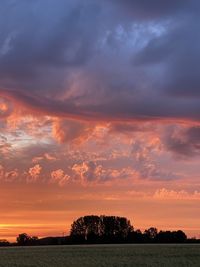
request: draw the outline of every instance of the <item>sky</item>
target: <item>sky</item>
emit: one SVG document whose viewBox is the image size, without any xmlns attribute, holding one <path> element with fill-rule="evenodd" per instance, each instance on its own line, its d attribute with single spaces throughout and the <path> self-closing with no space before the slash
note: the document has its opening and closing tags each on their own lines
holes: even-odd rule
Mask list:
<svg viewBox="0 0 200 267">
<path fill-rule="evenodd" d="M 200 2 L 196 0 L 100 0 L 0 0 L 0 7 L 0 239 L 14 240 L 19 233 L 25 232 L 31 235 L 44 236 L 61 236 L 69 233 L 71 223 L 80 216 L 94 214 L 125 216 L 130 219 L 135 229 L 145 229 L 154 226 L 161 230 L 175 230 L 182 229 L 189 236 L 200 237 L 200 77 L 199 69 L 200 59 Z"/>
</svg>

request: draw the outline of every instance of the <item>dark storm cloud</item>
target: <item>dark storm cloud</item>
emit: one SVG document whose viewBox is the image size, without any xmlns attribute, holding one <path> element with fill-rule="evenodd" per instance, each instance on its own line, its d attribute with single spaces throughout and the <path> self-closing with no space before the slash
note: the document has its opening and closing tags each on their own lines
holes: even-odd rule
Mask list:
<svg viewBox="0 0 200 267">
<path fill-rule="evenodd" d="M 1 87 L 8 87 L 12 89 L 16 87 L 21 90 L 37 91 L 44 90 L 50 91 L 62 88 L 62 83 L 66 74 L 66 67 L 82 66 L 93 52 L 93 38 L 95 38 L 95 27 L 89 22 L 94 19 L 94 25 L 97 25 L 98 14 L 98 10 L 95 4 L 90 4 L 86 6 L 82 4 L 77 4 L 77 1 L 65 1 L 61 0 L 57 3 L 54 1 L 40 1 L 7 1 L 7 4 L 3 3 L 7 8 L 1 9 L 1 52 L 0 71 Z"/>
<path fill-rule="evenodd" d="M 164 80 L 161 89 L 167 94 L 181 98 L 194 97 L 200 96 L 200 74 L 199 70 L 200 56 L 200 34 L 198 33 L 199 17 L 197 14 L 187 14 L 187 15 L 180 17 L 180 21 L 176 21 L 171 27 L 170 31 L 166 32 L 161 38 L 156 38 L 150 41 L 142 51 L 136 55 L 135 59 L 135 63 L 143 66 L 146 65 L 155 65 L 160 63 L 164 64 L 165 72 Z"/>
<path fill-rule="evenodd" d="M 200 39 L 198 31 L 200 3 L 196 0 L 187 1 L 183 0 L 167 1 L 149 0 L 101 1 L 43 0 L 29 1 L 9 0 L 0 2 L 0 94 L 6 98 L 10 98 L 33 111 L 38 111 L 45 114 L 70 117 L 75 116 L 84 118 L 115 119 L 143 119 L 148 120 L 165 118 L 170 119 L 200 119 L 200 110 L 199 99 L 200 85 L 199 72 L 200 52 L 199 45 Z"/>
</svg>

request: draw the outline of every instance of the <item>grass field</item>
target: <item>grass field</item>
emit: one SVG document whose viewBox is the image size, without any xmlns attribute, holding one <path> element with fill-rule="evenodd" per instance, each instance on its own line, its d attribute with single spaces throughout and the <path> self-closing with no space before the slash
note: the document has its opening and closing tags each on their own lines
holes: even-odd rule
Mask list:
<svg viewBox="0 0 200 267">
<path fill-rule="evenodd" d="M 167 267 L 180 266 L 182 267 L 187 266 L 196 267 L 200 267 L 200 245 L 96 245 L 92 246 L 56 246 L 34 247 L 24 247 L 0 248 L 0 267 L 51 267 L 128 267 L 139 266 L 154 267 L 158 266 Z"/>
</svg>

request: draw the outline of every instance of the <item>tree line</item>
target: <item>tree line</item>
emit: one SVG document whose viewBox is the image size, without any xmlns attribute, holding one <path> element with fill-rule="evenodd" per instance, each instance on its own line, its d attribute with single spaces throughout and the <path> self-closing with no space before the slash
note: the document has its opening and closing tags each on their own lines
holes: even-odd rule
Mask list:
<svg viewBox="0 0 200 267">
<path fill-rule="evenodd" d="M 186 235 L 182 230 L 174 231 L 158 231 L 156 227 L 151 227 L 143 232 L 139 229 L 135 230 L 131 223 L 128 219 L 124 217 L 114 216 L 107 216 L 103 215 L 99 216 L 93 215 L 88 216 L 84 216 L 79 218 L 72 223 L 70 232 L 69 236 L 55 237 L 50 237 L 40 238 L 40 239 L 36 236 L 30 236 L 25 233 L 19 234 L 17 238 L 15 243 L 10 243 L 6 240 L 0 240 L 0 246 L 18 245 L 19 246 L 46 245 L 56 245 L 79 244 L 91 244 L 132 243 L 196 243 L 200 243 L 200 240 L 194 238 L 188 239 Z"/>
<path fill-rule="evenodd" d="M 154 227 L 149 228 L 142 233 L 141 229 L 135 230 L 128 219 L 124 217 L 112 216 L 84 216 L 74 221 L 71 227 L 70 236 L 74 243 L 182 243 L 186 242 L 187 238 L 186 234 L 182 230 L 174 231 L 159 231 Z"/>
</svg>

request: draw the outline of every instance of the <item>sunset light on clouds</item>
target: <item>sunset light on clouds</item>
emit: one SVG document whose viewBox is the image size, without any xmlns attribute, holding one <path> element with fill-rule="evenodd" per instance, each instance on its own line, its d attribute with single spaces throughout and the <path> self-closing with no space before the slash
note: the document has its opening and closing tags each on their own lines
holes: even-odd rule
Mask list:
<svg viewBox="0 0 200 267">
<path fill-rule="evenodd" d="M 200 78 L 199 71 L 200 53 L 199 16 L 200 4 L 198 0 L 150 0 L 58 0 L 37 0 L 33 1 L 17 0 L 2 0 L 0 4 L 0 191 L 0 239 L 15 240 L 16 235 L 22 232 L 40 236 L 58 236 L 69 232 L 72 221 L 80 216 L 91 214 L 99 214 L 124 216 L 130 219 L 134 227 L 144 229 L 154 226 L 160 229 L 183 230 L 190 236 L 200 237 Z"/>
</svg>

